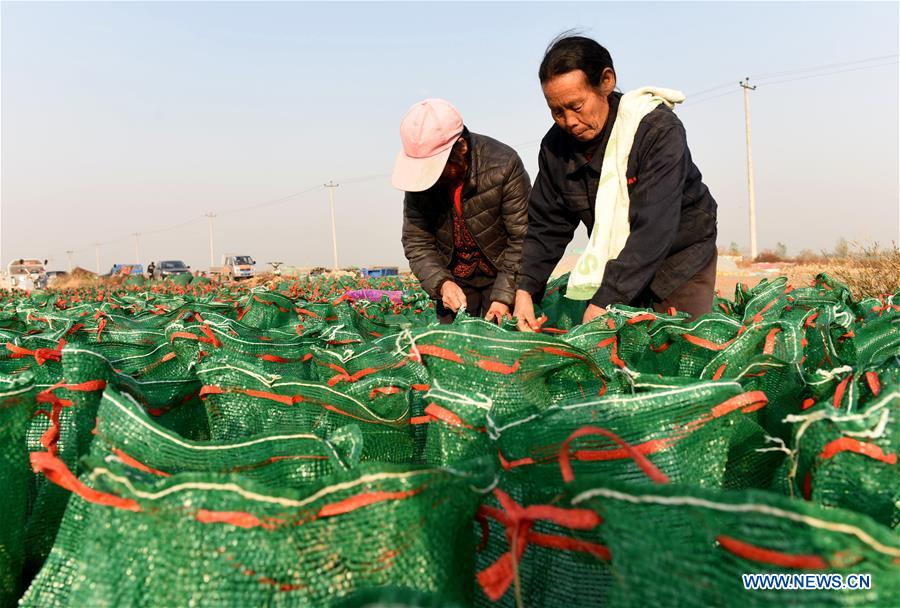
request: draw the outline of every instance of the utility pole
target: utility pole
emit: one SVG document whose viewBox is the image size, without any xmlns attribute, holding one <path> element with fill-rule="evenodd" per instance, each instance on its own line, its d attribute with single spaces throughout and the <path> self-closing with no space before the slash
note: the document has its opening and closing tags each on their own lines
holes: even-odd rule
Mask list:
<svg viewBox="0 0 900 608">
<path fill-rule="evenodd" d="M 139 241 L 140 233 L 132 233 L 135 238 L 135 264 L 140 264 L 141 259 L 140 250 L 140 246 Z"/>
<path fill-rule="evenodd" d="M 214 219 L 217 215 L 211 212 L 204 215 L 209 219 L 209 228 L 210 250 L 210 268 L 215 267 L 214 248 Z"/>
<path fill-rule="evenodd" d="M 333 183 L 333 180 L 323 186 L 328 189 L 331 215 L 332 236 L 333 246 L 333 270 L 338 270 L 338 258 L 336 236 L 336 225 L 335 216 L 334 197 L 333 193 L 335 188 L 340 185 Z"/>
<path fill-rule="evenodd" d="M 751 259 L 755 260 L 758 254 L 757 241 L 757 234 L 753 168 L 751 134 L 751 128 L 749 102 L 749 91 L 756 89 L 758 87 L 749 85 L 749 76 L 738 84 L 743 88 L 744 100 L 747 157 L 748 193 L 750 224 L 750 239 Z"/>
<path fill-rule="evenodd" d="M 73 250 L 67 250 L 66 252 L 68 256 L 69 264 L 69 272 L 71 273 L 73 269 L 73 261 L 72 256 L 74 252 Z"/>
<path fill-rule="evenodd" d="M 100 258 L 100 245 L 102 245 L 99 242 L 95 243 L 96 263 L 96 270 L 98 277 L 101 273 Z"/>
</svg>

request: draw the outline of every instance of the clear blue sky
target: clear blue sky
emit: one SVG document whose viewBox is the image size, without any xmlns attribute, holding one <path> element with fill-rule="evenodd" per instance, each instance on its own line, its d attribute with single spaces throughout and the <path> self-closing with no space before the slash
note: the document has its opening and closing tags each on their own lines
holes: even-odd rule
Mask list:
<svg viewBox="0 0 900 608">
<path fill-rule="evenodd" d="M 693 156 L 719 204 L 719 245 L 748 244 L 743 102 L 737 80 L 891 55 L 895 59 L 834 67 L 824 76 L 786 82 L 761 78 L 751 101 L 760 247 L 831 249 L 838 239 L 887 243 L 898 238 L 898 3 L 514 3 L 75 3 L 2 2 L 2 22 L 0 263 L 22 256 L 52 257 L 52 267 L 67 268 L 66 249 L 73 249 L 76 264 L 94 269 L 94 241 L 101 241 L 104 272 L 114 262 L 134 262 L 134 232 L 140 232 L 141 259 L 181 258 L 198 269 L 209 264 L 207 212 L 216 212 L 216 249 L 299 265 L 331 265 L 331 240 L 326 190 L 321 189 L 242 213 L 231 210 L 276 200 L 335 179 L 340 264 L 405 264 L 400 244 L 401 194 L 390 187 L 388 175 L 399 147 L 398 125 L 407 107 L 424 97 L 444 97 L 457 105 L 470 128 L 515 146 L 534 179 L 539 140 L 551 123 L 535 74 L 548 40 L 565 29 L 580 28 L 611 50 L 622 90 L 650 84 L 681 89 L 689 100 L 678 112 L 686 126 Z M 788 74 L 787 79 L 815 75 L 823 71 Z M 587 241 L 581 228 L 573 249 Z"/>
</svg>

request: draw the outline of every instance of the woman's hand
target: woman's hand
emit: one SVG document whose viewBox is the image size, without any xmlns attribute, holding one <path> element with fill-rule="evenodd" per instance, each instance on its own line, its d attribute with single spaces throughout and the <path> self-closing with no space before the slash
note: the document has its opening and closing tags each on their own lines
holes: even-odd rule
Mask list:
<svg viewBox="0 0 900 608">
<path fill-rule="evenodd" d="M 440 291 L 443 305 L 454 313 L 458 311 L 461 307 L 465 307 L 467 303 L 466 296 L 462 289 L 454 281 L 447 281 L 443 283 Z"/>
<path fill-rule="evenodd" d="M 517 319 L 517 326 L 520 331 L 527 332 L 533 332 L 538 330 L 540 326 L 534 315 L 534 306 L 531 294 L 524 290 L 517 290 L 514 311 L 514 315 Z"/>
<path fill-rule="evenodd" d="M 496 321 L 497 325 L 502 325 L 503 321 L 508 318 L 511 318 L 510 310 L 509 306 L 501 302 L 493 301 L 485 316 L 485 320 L 490 321 Z"/>
<path fill-rule="evenodd" d="M 587 324 L 592 320 L 602 315 L 606 314 L 606 309 L 590 303 L 586 309 L 583 318 L 583 324 Z"/>
</svg>

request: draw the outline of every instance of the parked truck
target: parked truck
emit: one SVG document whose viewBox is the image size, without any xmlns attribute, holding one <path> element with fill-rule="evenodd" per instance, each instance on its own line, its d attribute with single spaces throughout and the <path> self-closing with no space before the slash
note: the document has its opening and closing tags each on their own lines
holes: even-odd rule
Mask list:
<svg viewBox="0 0 900 608">
<path fill-rule="evenodd" d="M 232 280 L 247 279 L 253 277 L 255 273 L 254 267 L 256 263 L 251 256 L 245 255 L 235 255 L 227 254 L 222 256 L 222 262 L 220 267 L 210 267 L 210 276 L 217 276 L 223 280 Z"/>
<path fill-rule="evenodd" d="M 7 272 L 3 287 L 29 291 L 33 289 L 42 289 L 46 287 L 47 283 L 46 268 L 47 260 L 42 261 L 37 258 L 21 258 L 10 262 L 7 268 Z"/>
</svg>

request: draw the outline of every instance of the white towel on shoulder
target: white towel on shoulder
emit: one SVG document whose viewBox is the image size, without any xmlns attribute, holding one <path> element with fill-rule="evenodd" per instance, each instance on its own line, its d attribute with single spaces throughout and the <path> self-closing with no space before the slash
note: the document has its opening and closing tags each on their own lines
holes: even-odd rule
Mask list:
<svg viewBox="0 0 900 608">
<path fill-rule="evenodd" d="M 644 87 L 624 93 L 620 99 L 614 125 L 604 153 L 595 206 L 595 220 L 589 243 L 571 272 L 568 283 L 566 297 L 575 300 L 590 300 L 601 285 L 607 262 L 617 257 L 624 247 L 630 233 L 629 212 L 629 199 L 626 170 L 636 131 L 641 120 L 662 102 L 671 108 L 684 101 L 685 97 L 680 91 L 654 87 Z"/>
</svg>

